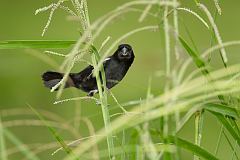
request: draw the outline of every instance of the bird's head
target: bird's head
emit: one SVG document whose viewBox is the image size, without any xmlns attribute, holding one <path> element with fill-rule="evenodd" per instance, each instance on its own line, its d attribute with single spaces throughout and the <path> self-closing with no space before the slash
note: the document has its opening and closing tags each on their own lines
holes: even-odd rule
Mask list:
<svg viewBox="0 0 240 160">
<path fill-rule="evenodd" d="M 123 61 L 132 61 L 134 58 L 134 54 L 132 48 L 129 44 L 122 44 L 120 45 L 119 45 L 117 50 L 114 55 L 118 60 Z"/>
</svg>

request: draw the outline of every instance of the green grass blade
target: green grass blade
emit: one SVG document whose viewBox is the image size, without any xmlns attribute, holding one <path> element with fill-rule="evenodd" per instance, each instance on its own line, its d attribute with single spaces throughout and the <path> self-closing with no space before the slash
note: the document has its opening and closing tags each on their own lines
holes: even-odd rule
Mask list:
<svg viewBox="0 0 240 160">
<path fill-rule="evenodd" d="M 237 142 L 240 147 L 240 136 L 238 134 L 228 121 L 227 118 L 222 115 L 222 114 L 215 112 L 210 111 L 211 113 L 217 117 L 217 118 L 223 125 L 228 131 L 231 135 Z"/>
<path fill-rule="evenodd" d="M 2 125 L 1 118 L 0 116 L 0 159 L 3 160 L 7 160 L 7 155 L 6 154 L 7 152 L 6 151 L 5 140 L 4 129 Z"/>
<path fill-rule="evenodd" d="M 194 62 L 199 69 L 201 69 L 202 74 L 207 77 L 210 82 L 211 80 L 211 78 L 206 76 L 209 76 L 209 72 L 207 68 L 206 67 L 205 63 L 197 53 L 192 49 L 191 48 L 183 38 L 179 36 L 179 40 L 182 45 L 186 50 L 187 52 L 192 58 Z M 220 99 L 223 103 L 224 99 L 223 95 L 218 95 L 219 101 Z"/>
<path fill-rule="evenodd" d="M 72 151 L 67 145 L 64 141 L 61 136 L 59 136 L 57 132 L 56 132 L 54 128 L 49 125 L 48 122 L 46 122 L 44 118 L 35 110 L 32 106 L 28 105 L 30 108 L 38 117 L 44 124 L 49 130 L 52 134 L 54 137 L 59 143 L 63 149 L 67 154 L 72 154 Z"/>
<path fill-rule="evenodd" d="M 239 115 L 236 109 L 223 104 L 222 104 L 209 103 L 205 105 L 204 108 L 204 109 L 214 112 L 219 113 L 223 115 L 225 115 L 236 118 L 239 118 Z"/>
<path fill-rule="evenodd" d="M 186 32 L 186 33 L 188 36 L 196 52 L 199 53 L 199 51 L 196 44 L 195 43 L 192 36 L 191 35 L 191 34 L 187 26 L 184 22 L 183 20 L 181 21 Z"/>
<path fill-rule="evenodd" d="M 230 147 L 233 152 L 233 155 L 235 155 L 237 160 L 239 159 L 237 154 L 235 150 L 235 148 L 232 144 L 231 141 L 225 132 L 223 130 L 223 134 L 227 141 Z"/>
<path fill-rule="evenodd" d="M 207 75 L 209 72 L 206 68 L 205 62 L 201 59 L 197 53 L 192 49 L 191 48 L 183 38 L 179 36 L 179 40 L 182 45 L 186 50 L 187 52 L 192 58 L 194 62 L 197 66 L 198 68 L 202 69 L 202 73 L 205 75 Z"/>
<path fill-rule="evenodd" d="M 72 40 L 65 41 L 63 40 L 12 40 L 8 41 L 0 41 L 0 49 L 18 49 L 35 48 L 46 48 L 44 49 L 51 48 L 67 48 L 76 43 L 76 41 Z"/>
<path fill-rule="evenodd" d="M 40 160 L 39 158 L 28 149 L 26 145 L 23 145 L 25 144 L 21 142 L 15 135 L 11 133 L 8 129 L 4 128 L 4 134 L 18 149 L 25 155 L 27 159 L 32 160 Z"/>
<path fill-rule="evenodd" d="M 200 147 L 194 144 L 180 138 L 178 138 L 174 136 L 170 136 L 169 135 L 168 140 L 170 143 L 174 143 L 175 145 L 179 147 L 187 150 L 193 153 L 193 154 L 208 160 L 217 160 L 219 159 L 207 151 Z"/>
</svg>

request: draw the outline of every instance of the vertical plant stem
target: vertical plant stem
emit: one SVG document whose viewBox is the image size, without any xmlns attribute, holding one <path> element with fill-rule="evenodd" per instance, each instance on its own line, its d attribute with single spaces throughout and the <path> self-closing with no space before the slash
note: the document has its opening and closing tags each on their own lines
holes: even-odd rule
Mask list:
<svg viewBox="0 0 240 160">
<path fill-rule="evenodd" d="M 102 84 L 99 73 L 97 72 L 95 76 L 96 76 L 97 83 L 100 99 L 102 111 L 104 123 L 106 132 L 108 132 L 108 131 L 111 127 L 109 112 L 107 104 L 106 83 L 105 73 L 104 72 L 103 68 L 102 66 L 100 72 L 103 82 L 103 84 Z M 109 154 L 109 158 L 112 159 L 114 159 L 114 145 L 112 135 L 111 133 L 107 138 L 107 142 Z M 92 56 L 92 59 L 94 68 L 96 68 L 98 63 L 96 56 Z"/>
<path fill-rule="evenodd" d="M 168 7 L 166 6 L 164 10 L 164 17 L 163 21 L 164 25 L 165 44 L 166 60 L 166 84 L 165 91 L 166 93 L 169 89 L 169 85 L 170 71 L 170 43 L 169 30 L 168 13 Z M 168 133 L 168 116 L 164 116 L 163 119 L 163 134 L 164 138 L 167 137 Z M 169 159 L 170 157 L 169 153 L 165 152 L 164 155 L 164 159 Z M 169 102 L 167 102 L 166 104 L 167 106 Z M 166 141 L 165 143 L 167 143 Z"/>
<path fill-rule="evenodd" d="M 174 29 L 175 31 L 174 35 L 175 41 L 175 54 L 177 61 L 180 57 L 178 47 L 178 41 L 179 43 L 178 38 L 179 33 L 178 22 L 178 10 L 175 8 L 174 7 L 173 16 Z M 173 2 L 177 3 L 177 0 L 173 0 Z"/>
<path fill-rule="evenodd" d="M 122 147 L 124 147 L 126 144 L 126 136 L 125 138 L 126 134 L 125 136 L 125 131 L 123 128 L 122 135 L 122 144 L 121 142 Z M 125 160 L 126 158 L 126 154 L 124 148 L 122 151 L 121 158 L 121 160 Z"/>
<path fill-rule="evenodd" d="M 0 118 L 0 159 L 3 160 L 7 160 L 7 155 L 6 152 L 7 154 L 6 150 L 5 141 L 4 129 L 2 125 L 1 116 Z"/>
<path fill-rule="evenodd" d="M 199 110 L 201 111 L 197 111 L 195 114 L 195 144 L 199 146 L 201 145 L 202 132 L 203 118 L 203 110 Z M 200 158 L 198 156 L 194 155 L 194 160 L 200 160 Z"/>
<path fill-rule="evenodd" d="M 168 78 L 170 74 L 170 42 L 169 33 L 169 29 L 168 16 L 167 18 L 168 14 L 168 8 L 166 5 L 164 12 L 164 28 L 165 40 L 165 44 L 166 60 L 166 74 Z"/>
</svg>

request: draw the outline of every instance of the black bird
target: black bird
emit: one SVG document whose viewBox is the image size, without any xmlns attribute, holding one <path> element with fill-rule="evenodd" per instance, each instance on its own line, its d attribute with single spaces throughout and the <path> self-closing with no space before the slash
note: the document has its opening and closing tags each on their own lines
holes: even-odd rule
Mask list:
<svg viewBox="0 0 240 160">
<path fill-rule="evenodd" d="M 109 89 L 113 87 L 117 84 L 123 79 L 132 63 L 133 63 L 135 57 L 132 48 L 129 44 L 121 44 L 112 56 L 106 58 L 103 64 L 106 78 L 106 87 Z M 92 96 L 99 91 L 98 90 L 96 79 L 92 74 L 94 67 L 90 65 L 89 66 L 82 70 L 81 72 L 77 73 L 70 73 L 67 81 L 64 88 L 75 87 L 84 91 L 88 93 L 89 96 Z M 64 74 L 56 72 L 48 71 L 42 75 L 42 80 L 43 80 L 46 87 L 51 89 L 53 87 L 59 82 L 60 82 L 63 77 L 63 75 Z"/>
</svg>

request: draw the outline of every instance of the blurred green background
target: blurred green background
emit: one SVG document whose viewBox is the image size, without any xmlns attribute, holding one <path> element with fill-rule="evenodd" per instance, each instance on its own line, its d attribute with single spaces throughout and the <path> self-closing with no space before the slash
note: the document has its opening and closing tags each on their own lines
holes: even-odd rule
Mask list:
<svg viewBox="0 0 240 160">
<path fill-rule="evenodd" d="M 47 70 L 55 70 L 50 64 L 45 63 L 34 55 L 45 54 L 43 49 L 31 51 L 22 49 L 15 50 L 0 50 L 0 112 L 5 114 L 8 109 L 22 109 L 31 112 L 27 106 L 29 104 L 38 110 L 45 110 L 50 111 L 60 116 L 67 122 L 71 123 L 76 113 L 76 110 L 81 112 L 81 116 L 89 118 L 94 127 L 95 131 L 103 127 L 101 108 L 92 101 L 82 101 L 78 103 L 78 109 L 76 109 L 76 102 L 67 102 L 62 104 L 54 105 L 55 97 L 55 93 L 50 93 L 48 89 L 44 88 L 41 79 L 41 74 Z M 49 15 L 49 11 L 34 16 L 35 10 L 41 7 L 46 6 L 52 2 L 51 0 L 0 0 L 0 41 L 5 40 L 76 40 L 79 36 L 79 31 L 80 27 L 77 22 L 68 20 L 67 15 L 63 10 L 59 9 L 55 12 L 49 28 L 44 37 L 40 37 Z M 146 31 L 135 34 L 122 42 L 132 44 L 136 57 L 135 62 L 122 82 L 112 90 L 117 99 L 121 103 L 145 98 L 150 77 L 152 77 L 152 94 L 157 95 L 163 92 L 164 88 L 164 78 L 155 76 L 157 73 L 165 70 L 164 38 L 162 27 L 159 32 Z M 240 1 L 234 0 L 220 1 L 223 14 L 217 17 L 216 23 L 224 41 L 236 40 L 240 39 L 240 23 L 239 19 L 240 13 L 239 7 Z M 108 35 L 111 37 L 109 44 L 122 35 L 138 27 L 149 25 L 157 25 L 158 20 L 148 16 L 142 23 L 138 23 L 139 13 L 128 13 L 114 20 L 111 24 L 107 26 L 94 43 L 98 48 Z M 210 47 L 211 39 L 210 31 L 205 28 L 202 23 L 191 15 L 184 12 L 179 12 L 180 19 L 180 35 L 190 42 L 182 23 L 184 23 L 190 32 L 200 52 L 202 52 Z M 18 127 L 8 127 L 22 142 L 27 144 L 34 143 L 42 143 L 44 144 L 55 141 L 47 128 L 34 126 L 19 125 Z M 209 149 L 210 152 L 214 152 L 217 141 L 220 126 L 214 117 L 206 114 L 203 131 L 203 146 Z M 119 1 L 107 0 L 88 0 L 90 20 L 93 21 L 122 4 L 130 1 L 124 0 Z M 194 121 L 189 121 L 180 134 L 181 137 L 193 142 L 194 134 Z M 236 64 L 240 61 L 239 47 L 229 47 L 227 51 L 229 59 L 229 64 Z M 20 116 L 21 112 L 16 116 L 1 116 L 3 122 L 25 119 L 38 119 L 35 115 Z M 84 96 L 87 94 L 75 89 L 65 90 L 61 99 L 79 96 Z M 216 52 L 212 57 L 211 65 L 213 70 L 223 67 L 219 54 Z M 62 152 L 52 156 L 49 154 L 56 148 L 53 148 L 39 154 L 42 159 L 61 159 Z M 180 1 L 182 7 L 190 8 L 206 18 L 195 5 L 193 1 L 185 0 Z M 226 140 L 222 140 L 219 156 L 225 158 L 232 155 L 229 146 L 225 149 Z M 89 133 L 86 125 L 81 122 L 79 132 L 81 137 L 88 136 Z M 109 97 L 111 115 L 120 111 L 111 97 Z M 216 11 L 213 0 L 203 1 L 201 2 L 207 5 L 212 14 Z M 77 138 L 65 131 L 60 131 L 60 133 L 65 139 L 72 140 Z M 174 59 L 173 47 L 171 47 L 172 57 L 172 68 L 177 67 L 182 63 Z M 46 55 L 59 64 L 63 63 L 63 58 L 51 55 Z M 74 71 L 78 71 L 87 65 L 79 63 L 74 66 Z M 183 152 L 183 159 L 190 159 L 193 155 Z M 23 155 L 13 154 L 10 159 L 17 159 Z M 67 55 L 69 50 L 53 50 Z M 187 57 L 183 49 L 180 56 Z M 9 148 L 14 147 L 12 143 L 6 143 Z M 189 71 L 196 68 L 192 65 Z"/>
</svg>

